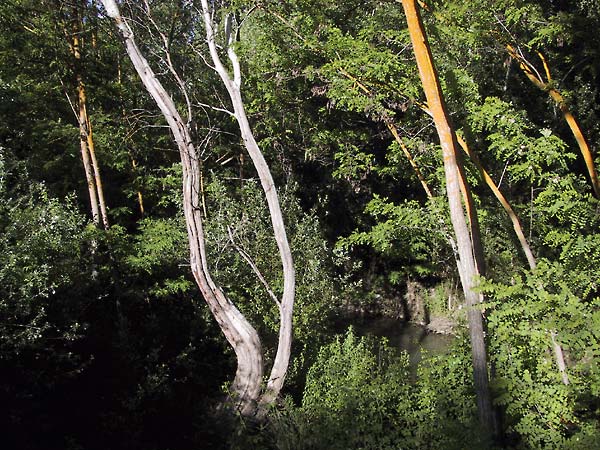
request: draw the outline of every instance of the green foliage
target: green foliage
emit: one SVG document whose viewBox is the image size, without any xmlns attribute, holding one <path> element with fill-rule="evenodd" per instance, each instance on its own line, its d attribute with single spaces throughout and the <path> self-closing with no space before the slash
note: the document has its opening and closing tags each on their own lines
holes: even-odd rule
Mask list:
<svg viewBox="0 0 600 450">
<path fill-rule="evenodd" d="M 483 283 L 483 290 L 490 298 L 487 315 L 490 332 L 490 350 L 496 369 L 495 388 L 497 392 L 496 402 L 506 409 L 508 430 L 518 434 L 528 448 L 576 448 L 580 439 L 600 439 L 595 419 L 591 420 L 585 411 L 590 403 L 598 403 L 597 379 L 594 375 L 600 354 L 600 335 L 594 331 L 598 329 L 598 299 L 588 299 L 579 296 L 571 281 L 572 274 L 559 263 L 540 261 L 535 272 L 514 276 L 511 284 Z M 562 347 L 568 362 L 569 386 L 562 384 L 560 374 L 553 356 L 552 333 L 556 334 L 556 340 Z"/>
<path fill-rule="evenodd" d="M 436 206 L 433 202 L 428 204 L 429 208 L 424 208 L 415 201 L 407 201 L 398 205 L 376 195 L 365 207 L 365 212 L 373 218 L 375 223 L 369 231 L 355 231 L 349 237 L 339 239 L 337 246 L 341 248 L 347 248 L 360 245 L 370 246 L 379 253 L 389 258 L 396 259 L 397 267 L 405 272 L 391 272 L 389 276 L 392 283 L 401 283 L 406 275 L 413 275 L 424 277 L 439 273 L 442 268 L 436 264 L 442 262 L 448 255 L 444 255 L 445 237 L 444 230 L 439 230 L 438 214 L 435 210 Z"/>
<path fill-rule="evenodd" d="M 83 49 L 81 67 L 74 66 L 68 43 L 74 4 L 62 1 L 6 0 L 0 6 L 0 147 L 0 192 L 0 345 L 3 380 L 0 397 L 6 408 L 15 448 L 86 448 L 85 430 L 108 437 L 89 444 L 90 448 L 197 448 L 208 432 L 211 442 L 225 442 L 204 410 L 205 398 L 216 396 L 233 360 L 189 274 L 186 232 L 181 219 L 181 165 L 165 124 L 128 61 L 113 27 L 96 9 L 98 2 L 81 2 Z M 406 359 L 351 335 L 317 351 L 332 332 L 329 321 L 339 304 L 381 302 L 381 293 L 399 293 L 406 277 L 447 286 L 456 278 L 454 258 L 447 243 L 442 195 L 428 202 L 407 159 L 386 126 L 394 123 L 434 194 L 443 194 L 443 173 L 435 129 L 418 107 L 423 98 L 400 2 L 306 0 L 253 3 L 237 0 L 220 9 L 219 14 L 235 10 L 244 21 L 235 45 L 242 63 L 244 97 L 251 123 L 280 188 L 298 276 L 293 367 L 285 385 L 293 394 L 303 390 L 303 374 L 316 358 L 300 407 L 288 400 L 277 419 L 277 433 L 264 435 L 250 426 L 243 432 L 251 449 L 263 444 L 287 448 L 460 448 L 472 441 L 473 400 L 466 348 L 421 366 L 416 382 L 407 372 Z M 599 96 L 600 40 L 590 31 L 600 27 L 600 11 L 596 1 L 501 0 L 478 5 L 462 0 L 433 0 L 421 11 L 452 119 L 518 213 L 540 267 L 527 273 L 508 219 L 468 161 L 467 170 L 479 212 L 488 265 L 486 313 L 491 353 L 496 366 L 497 403 L 507 412 L 508 444 L 521 448 L 597 448 L 600 378 L 598 355 L 600 252 L 599 215 L 575 141 L 555 104 L 526 78 L 504 48 L 511 43 L 543 77 L 545 71 L 537 50 L 545 56 L 553 79 L 550 84 L 561 90 L 593 149 L 600 143 Z M 280 296 L 282 280 L 266 207 L 248 160 L 242 157 L 236 125 L 229 115 L 204 107 L 208 104 L 227 109 L 226 92 L 204 60 L 204 29 L 193 2 L 154 1 L 121 3 L 145 53 L 177 105 L 185 105 L 180 86 L 165 66 L 162 37 L 155 31 L 164 30 L 173 64 L 188 90 L 196 120 L 191 122 L 204 173 L 209 263 L 223 289 L 262 332 L 269 362 L 278 328 L 277 308 L 236 246 L 252 259 L 274 292 Z M 91 228 L 80 212 L 90 209 L 78 145 L 78 125 L 67 95 L 75 107 L 76 68 L 82 73 L 113 228 L 105 232 Z M 550 331 L 565 350 L 571 385 L 563 386 L 553 360 Z M 446 310 L 447 293 L 443 287 L 426 298 L 431 312 Z M 145 214 L 137 211 L 138 192 L 144 197 Z"/>
<path fill-rule="evenodd" d="M 84 220 L 76 211 L 71 198 L 64 202 L 49 197 L 44 186 L 33 183 L 27 187 L 24 181 L 26 175 L 21 167 L 5 156 L 5 150 L 0 148 L 0 198 L 3 205 L 0 209 L 0 314 L 3 318 L 0 324 L 3 352 L 16 353 L 32 348 L 43 348 L 48 339 L 65 339 L 69 341 L 77 338 L 86 325 L 77 321 L 78 306 L 70 305 L 69 295 L 77 296 L 83 267 L 91 271 L 88 258 L 91 234 L 84 226 Z M 61 320 L 55 322 L 53 315 L 61 314 Z M 63 317 L 60 308 L 67 308 Z M 76 313 L 70 316 L 69 309 Z"/>
<path fill-rule="evenodd" d="M 283 287 L 281 264 L 275 241 L 272 236 L 272 227 L 263 193 L 257 181 L 246 181 L 239 192 L 230 192 L 223 183 L 213 180 L 207 188 L 208 216 L 206 223 L 207 246 L 209 253 L 209 260 L 215 277 L 228 295 L 259 330 L 265 339 L 267 356 L 271 357 L 274 349 L 267 344 L 274 341 L 279 329 L 279 312 L 277 306 L 242 253 L 250 258 L 275 294 L 280 298 Z M 303 366 L 309 363 L 324 337 L 332 312 L 338 301 L 334 291 L 331 256 L 327 245 L 321 235 L 318 221 L 314 215 L 304 213 L 298 205 L 290 185 L 287 190 L 280 191 L 280 198 L 292 250 L 296 274 L 296 295 L 294 309 L 294 355 L 292 371 L 288 378 L 293 381 L 304 372 Z"/>
<path fill-rule="evenodd" d="M 468 357 L 458 347 L 455 354 L 429 360 L 420 367 L 418 382 L 412 379 L 406 354 L 399 355 L 383 342 L 374 342 L 367 338 L 358 338 L 350 328 L 343 338 L 339 337 L 320 350 L 318 358 L 309 371 L 301 406 L 296 407 L 288 402 L 282 410 L 274 412 L 273 438 L 277 449 L 410 449 L 414 448 L 445 449 L 462 448 L 467 436 L 475 449 L 483 443 L 473 427 L 474 404 L 469 379 Z"/>
<path fill-rule="evenodd" d="M 129 268 L 143 277 L 156 279 L 154 286 L 149 290 L 150 294 L 159 297 L 165 297 L 178 294 L 191 294 L 195 289 L 189 272 L 188 250 L 189 246 L 184 226 L 180 218 L 172 219 L 149 219 L 140 220 L 138 232 L 135 237 L 133 252 L 126 256 L 127 264 Z"/>
<path fill-rule="evenodd" d="M 497 98 L 488 97 L 481 106 L 474 107 L 471 112 L 471 127 L 476 132 L 485 134 L 488 150 L 500 161 L 506 161 L 506 171 L 509 177 L 509 182 L 528 181 L 535 186 L 544 184 L 556 177 L 557 173 L 561 174 L 568 171 L 569 163 L 575 159 L 575 155 L 567 150 L 566 144 L 548 129 L 537 129 L 527 118 L 524 111 L 515 111 L 511 105 Z"/>
</svg>

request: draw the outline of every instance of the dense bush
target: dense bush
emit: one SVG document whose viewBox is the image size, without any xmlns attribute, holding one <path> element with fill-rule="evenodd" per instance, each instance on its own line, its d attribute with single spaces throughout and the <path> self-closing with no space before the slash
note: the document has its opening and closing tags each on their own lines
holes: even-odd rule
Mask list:
<svg viewBox="0 0 600 450">
<path fill-rule="evenodd" d="M 347 333 L 322 348 L 314 365 L 310 368 L 301 404 L 296 407 L 288 400 L 282 409 L 274 412 L 274 422 L 271 430 L 275 448 L 284 450 L 305 449 L 462 449 L 467 441 L 474 448 L 484 448 L 485 437 L 478 434 L 474 396 L 472 390 L 468 355 L 459 343 L 449 355 L 431 357 L 420 365 L 417 379 L 411 371 L 407 354 L 399 354 L 381 341 L 356 336 L 351 328 Z"/>
</svg>

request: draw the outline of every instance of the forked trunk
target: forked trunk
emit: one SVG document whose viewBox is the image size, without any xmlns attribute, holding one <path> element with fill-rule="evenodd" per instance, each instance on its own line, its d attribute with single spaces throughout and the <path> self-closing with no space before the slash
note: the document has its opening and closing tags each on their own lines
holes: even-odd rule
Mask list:
<svg viewBox="0 0 600 450">
<path fill-rule="evenodd" d="M 98 162 L 96 158 L 95 149 L 91 126 L 91 122 L 87 110 L 87 97 L 82 74 L 82 18 L 80 10 L 81 5 L 76 3 L 73 5 L 72 32 L 70 46 L 71 51 L 74 61 L 74 67 L 77 86 L 77 95 L 78 107 L 77 118 L 79 127 L 80 145 L 85 174 L 87 182 L 93 221 L 96 226 L 100 226 L 100 218 L 105 229 L 109 227 L 106 203 L 104 197 L 102 181 Z"/>
<path fill-rule="evenodd" d="M 251 415 L 255 413 L 257 403 L 260 396 L 263 367 L 261 343 L 257 332 L 211 278 L 207 260 L 199 195 L 200 189 L 200 173 L 197 154 L 192 142 L 190 134 L 173 101 L 160 82 L 137 46 L 131 29 L 121 16 L 115 0 L 102 0 L 108 16 L 114 19 L 126 46 L 127 52 L 146 89 L 156 102 L 167 122 L 172 132 L 180 153 L 183 171 L 183 206 L 189 241 L 191 270 L 203 296 L 226 338 L 234 350 L 237 358 L 237 368 L 236 375 L 231 387 L 231 400 L 243 415 Z"/>
<path fill-rule="evenodd" d="M 85 117 L 82 111 L 82 105 L 80 102 L 79 107 L 79 113 L 78 117 L 79 121 L 79 136 L 81 156 L 85 174 L 88 191 L 93 222 L 96 226 L 100 226 L 100 221 L 99 206 L 96 188 L 95 178 L 89 153 L 88 144 L 86 133 L 81 124 L 82 117 Z"/>
</svg>

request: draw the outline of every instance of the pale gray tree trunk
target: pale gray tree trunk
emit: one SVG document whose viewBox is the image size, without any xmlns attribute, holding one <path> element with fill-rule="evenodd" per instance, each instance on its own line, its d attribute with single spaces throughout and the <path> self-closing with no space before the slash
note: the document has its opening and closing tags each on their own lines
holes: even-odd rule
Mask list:
<svg viewBox="0 0 600 450">
<path fill-rule="evenodd" d="M 102 0 L 108 16 L 115 20 L 118 29 L 125 43 L 127 52 L 148 93 L 152 96 L 167 121 L 179 150 L 183 171 L 183 206 L 190 249 L 190 263 L 192 272 L 202 294 L 226 338 L 235 351 L 237 362 L 237 371 L 231 388 L 232 400 L 243 415 L 253 415 L 260 395 L 263 371 L 262 348 L 258 333 L 211 278 L 206 255 L 205 241 L 199 196 L 200 188 L 200 174 L 197 153 L 192 142 L 189 130 L 178 111 L 173 101 L 160 82 L 139 49 L 134 39 L 133 31 L 121 15 L 118 6 L 114 0 Z"/>
<path fill-rule="evenodd" d="M 246 113 L 241 91 L 241 72 L 238 58 L 233 45 L 234 38 L 236 31 L 232 15 L 227 15 L 225 27 L 225 39 L 227 47 L 227 54 L 233 73 L 232 78 L 222 62 L 216 45 L 215 26 L 213 19 L 215 15 L 207 0 L 201 0 L 207 42 L 214 69 L 217 72 L 228 92 L 233 106 L 234 115 L 238 123 L 244 145 L 257 171 L 268 205 L 274 233 L 280 255 L 284 277 L 284 288 L 282 298 L 278 304 L 280 312 L 280 325 L 277 351 L 265 392 L 261 399 L 261 404 L 266 405 L 272 403 L 279 393 L 283 385 L 287 371 L 291 352 L 292 334 L 292 315 L 294 302 L 295 280 L 295 274 L 290 246 L 287 237 L 282 214 L 274 182 L 269 168 L 252 132 Z"/>
<path fill-rule="evenodd" d="M 179 149 L 183 170 L 183 204 L 190 246 L 190 263 L 196 282 L 228 341 L 235 351 L 238 365 L 235 379 L 231 388 L 233 400 L 243 415 L 263 415 L 266 406 L 274 401 L 283 386 L 290 358 L 292 335 L 292 316 L 294 300 L 295 276 L 291 252 L 284 225 L 283 217 L 273 179 L 264 157 L 253 135 L 247 118 L 241 93 L 241 73 L 238 60 L 230 40 L 231 34 L 227 35 L 228 47 L 227 52 L 234 74 L 232 79 L 221 62 L 216 45 L 212 13 L 206 1 L 202 1 L 202 11 L 205 23 L 208 46 L 214 66 L 229 93 L 233 107 L 233 114 L 238 122 L 242 139 L 258 173 L 265 195 L 282 264 L 284 277 L 284 289 L 281 301 L 277 301 L 280 314 L 280 328 L 277 352 L 265 391 L 261 394 L 263 367 L 261 342 L 257 332 L 211 278 L 207 260 L 199 196 L 201 177 L 200 167 L 187 124 L 183 120 L 174 103 L 154 73 L 135 42 L 132 30 L 120 13 L 115 0 L 102 0 L 108 16 L 114 19 L 126 46 L 127 52 L 146 88 L 156 102 L 168 123 Z M 179 83 L 183 84 L 168 61 L 169 66 Z"/>
</svg>

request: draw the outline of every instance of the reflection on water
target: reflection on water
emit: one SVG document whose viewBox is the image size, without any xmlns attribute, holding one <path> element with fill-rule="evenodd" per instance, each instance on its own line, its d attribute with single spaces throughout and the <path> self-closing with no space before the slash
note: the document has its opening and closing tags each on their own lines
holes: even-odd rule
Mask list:
<svg viewBox="0 0 600 450">
<path fill-rule="evenodd" d="M 428 354 L 441 354 L 446 352 L 454 338 L 453 336 L 434 333 L 429 332 L 422 326 L 390 318 L 370 317 L 356 317 L 339 323 L 340 331 L 346 330 L 348 326 L 352 325 L 358 335 L 365 335 L 369 334 L 378 337 L 387 337 L 390 347 L 405 351 L 409 354 L 411 366 L 415 367 L 422 358 L 421 348 Z"/>
</svg>

